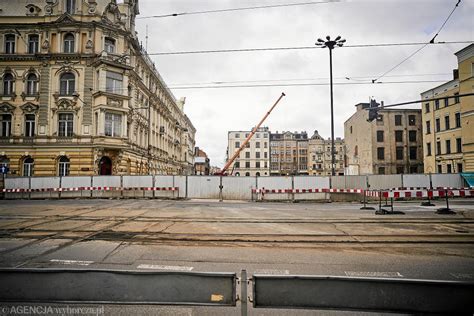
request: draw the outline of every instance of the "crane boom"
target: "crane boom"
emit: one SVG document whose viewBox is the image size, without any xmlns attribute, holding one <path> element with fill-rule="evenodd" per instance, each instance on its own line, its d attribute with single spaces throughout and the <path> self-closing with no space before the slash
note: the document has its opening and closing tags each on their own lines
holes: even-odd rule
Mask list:
<svg viewBox="0 0 474 316">
<path fill-rule="evenodd" d="M 276 106 L 285 95 L 286 94 L 282 92 L 280 96 L 269 110 L 264 116 L 258 124 L 254 127 L 249 135 L 241 145 L 239 148 L 228 161 L 221 171 L 220 174 L 224 174 L 230 166 L 239 155 L 241 151 L 242 151 L 253 136 L 258 129 L 260 127 Z"/>
</svg>

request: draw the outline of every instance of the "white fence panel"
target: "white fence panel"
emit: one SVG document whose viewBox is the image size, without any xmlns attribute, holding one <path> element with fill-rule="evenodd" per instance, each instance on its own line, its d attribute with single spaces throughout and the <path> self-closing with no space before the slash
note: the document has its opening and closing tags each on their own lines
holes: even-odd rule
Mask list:
<svg viewBox="0 0 474 316">
<path fill-rule="evenodd" d="M 368 175 L 370 188 L 372 190 L 384 189 L 388 189 L 402 187 L 402 175 L 398 174 L 399 175 Z"/>
<path fill-rule="evenodd" d="M 155 177 L 155 187 L 161 188 L 165 188 L 178 187 L 178 186 L 175 182 L 175 176 L 157 175 Z M 180 187 L 178 191 L 155 191 L 153 196 L 158 197 L 175 198 L 179 197 L 179 190 L 181 189 Z M 183 187 L 183 193 L 182 197 L 184 197 L 185 188 Z M 184 184 L 183 186 L 185 185 L 185 181 L 184 180 Z"/>
<path fill-rule="evenodd" d="M 331 176 L 331 188 L 342 189 L 346 188 L 346 181 L 345 176 Z"/>
<path fill-rule="evenodd" d="M 227 176 L 222 177 L 223 193 L 223 200 L 248 200 L 252 199 L 252 189 L 256 189 L 256 177 L 245 177 Z"/>
<path fill-rule="evenodd" d="M 219 194 L 220 176 L 188 176 L 188 198 L 219 199 Z"/>
<path fill-rule="evenodd" d="M 404 175 L 403 176 L 403 187 L 412 187 L 419 188 L 417 187 L 424 188 L 430 188 L 430 177 L 429 175 L 419 174 L 406 174 Z"/>
<path fill-rule="evenodd" d="M 446 187 L 461 188 L 465 185 L 460 174 L 433 174 L 431 175 L 432 179 L 432 182 L 433 188 L 442 187 Z"/>
<path fill-rule="evenodd" d="M 280 189 L 284 190 L 288 189 L 292 189 L 292 177 L 283 177 L 277 176 L 279 177 L 258 177 L 257 185 L 259 189 L 264 189 L 275 190 Z M 265 193 L 265 199 L 274 200 L 287 200 L 292 198 L 292 193 Z"/>
<path fill-rule="evenodd" d="M 92 176 L 69 176 L 61 178 L 61 188 L 75 188 L 88 187 L 92 186 Z M 91 197 L 91 190 L 81 190 L 79 191 L 64 191 L 60 193 L 61 198 L 66 197 L 64 198 L 85 197 Z"/>
<path fill-rule="evenodd" d="M 121 177 L 119 176 L 93 176 L 92 182 L 94 187 L 110 187 L 114 188 L 117 187 L 121 187 Z M 103 190 L 97 190 L 93 191 L 93 197 L 120 197 L 121 195 L 121 191 L 117 190 L 111 190 L 107 191 L 102 189 Z"/>
<path fill-rule="evenodd" d="M 153 176 L 122 176 L 122 186 L 125 188 L 134 188 L 153 187 Z M 121 196 L 128 197 L 153 197 L 153 191 L 137 190 L 124 190 Z"/>
<path fill-rule="evenodd" d="M 60 178 L 58 177 L 32 177 L 31 180 L 31 189 L 52 189 L 56 188 L 59 189 L 60 187 Z M 49 191 L 51 192 L 31 192 L 30 198 L 59 198 L 59 192 L 53 192 Z"/>
<path fill-rule="evenodd" d="M 174 180 L 175 186 L 179 188 L 179 197 L 182 198 L 187 198 L 187 189 L 188 191 L 187 184 L 187 176 L 174 176 Z"/>
<path fill-rule="evenodd" d="M 365 176 L 353 175 L 349 175 L 344 177 L 345 179 L 345 189 L 367 189 L 367 177 Z"/>
<path fill-rule="evenodd" d="M 27 177 L 18 177 L 14 178 L 6 178 L 5 181 L 5 188 L 8 189 L 29 189 L 29 178 Z M 27 192 L 22 192 L 20 193 L 7 193 L 5 194 L 5 198 L 10 199 L 16 199 L 29 198 L 29 193 Z"/>
<path fill-rule="evenodd" d="M 293 183 L 293 189 L 326 189 L 330 187 L 330 177 L 318 176 L 299 176 L 294 178 Z M 293 198 L 296 200 L 313 200 L 328 199 L 329 195 L 325 193 L 295 193 Z"/>
</svg>

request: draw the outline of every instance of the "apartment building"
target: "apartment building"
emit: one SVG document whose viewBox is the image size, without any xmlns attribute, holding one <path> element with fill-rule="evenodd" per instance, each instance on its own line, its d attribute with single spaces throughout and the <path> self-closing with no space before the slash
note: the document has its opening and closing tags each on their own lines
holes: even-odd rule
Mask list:
<svg viewBox="0 0 474 316">
<path fill-rule="evenodd" d="M 242 150 L 240 154 L 229 168 L 229 171 L 236 176 L 269 176 L 269 160 L 270 138 L 270 132 L 268 127 L 260 127 L 256 132 L 244 149 Z M 251 129 L 247 131 L 229 131 L 228 136 L 227 159 L 231 158 L 233 154 L 237 151 L 251 133 Z"/>
<path fill-rule="evenodd" d="M 195 147 L 195 162 L 194 166 L 195 174 L 198 175 L 210 175 L 210 159 L 209 159 L 207 154 L 203 150 L 198 147 Z"/>
<path fill-rule="evenodd" d="M 140 44 L 135 28 L 135 19 L 139 12 L 139 0 L 123 0 L 120 4 L 113 0 L 85 0 L 81 1 L 61 0 L 50 1 L 32 0 L 28 1 L 2 1 L 0 16 L 0 78 L 2 82 L 0 89 L 0 162 L 9 166 L 11 175 L 40 176 L 145 174 L 191 174 L 194 166 L 195 128 L 183 111 L 185 99 L 177 100 L 167 87 L 154 64 Z"/>
<path fill-rule="evenodd" d="M 298 132 L 292 132 L 286 131 L 279 133 L 278 131 L 275 133 L 270 133 L 270 175 L 308 175 L 308 137 L 306 131 Z"/>
<path fill-rule="evenodd" d="M 331 139 L 325 139 L 319 135 L 318 131 L 316 129 L 314 133 L 308 141 L 308 175 L 332 175 L 332 161 L 331 148 L 332 144 Z M 335 139 L 335 175 L 344 175 L 345 161 L 345 145 L 344 140 L 339 137 Z"/>
<path fill-rule="evenodd" d="M 441 173 L 474 172 L 474 97 L 456 97 L 460 94 L 472 93 L 474 84 L 474 43 L 454 54 L 458 60 L 458 69 L 453 70 L 453 80 L 421 93 L 422 100 L 441 98 L 437 100 L 423 102 L 422 115 L 423 125 L 424 167 L 425 173 Z"/>
<path fill-rule="evenodd" d="M 346 146 L 346 156 L 347 160 L 346 175 L 381 174 L 423 173 L 422 129 L 421 124 L 422 119 L 421 110 L 417 109 L 380 109 L 378 119 L 368 122 L 368 111 L 369 103 L 358 103 L 356 107 L 356 111 L 344 124 L 344 138 Z"/>
</svg>

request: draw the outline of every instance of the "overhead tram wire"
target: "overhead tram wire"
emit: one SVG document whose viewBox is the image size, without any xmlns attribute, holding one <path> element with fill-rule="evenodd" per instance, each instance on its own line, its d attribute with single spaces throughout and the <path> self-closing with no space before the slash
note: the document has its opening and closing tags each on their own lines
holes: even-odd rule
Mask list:
<svg viewBox="0 0 474 316">
<path fill-rule="evenodd" d="M 181 16 L 186 15 L 193 15 L 206 14 L 219 13 L 240 11 L 249 10 L 253 10 L 275 8 L 283 7 L 302 6 L 313 5 L 340 2 L 340 0 L 330 0 L 328 1 L 316 1 L 293 3 L 270 5 L 259 6 L 247 7 L 233 8 L 210 10 L 199 11 L 176 13 L 150 16 L 136 17 L 137 20 L 141 19 L 164 18 Z"/>
<path fill-rule="evenodd" d="M 215 53 L 229 53 L 248 52 L 271 51 L 298 50 L 313 49 L 319 48 L 315 46 L 294 46 L 292 47 L 276 47 L 254 48 L 230 49 L 206 50 L 184 51 L 147 53 L 147 55 L 152 56 L 175 55 L 204 54 Z M 405 46 L 411 46 L 426 45 L 426 42 L 413 42 L 409 43 L 388 43 L 370 44 L 366 44 L 346 45 L 340 48 L 359 48 L 382 47 Z M 432 43 L 433 45 L 456 44 L 469 44 L 474 43 L 474 41 L 445 41 L 439 42 Z M 143 54 L 131 54 L 139 56 Z"/>
<path fill-rule="evenodd" d="M 393 67 L 388 70 L 381 75 L 374 79 L 372 79 L 372 83 L 374 83 L 380 79 L 400 66 L 419 52 L 423 49 L 430 44 L 435 44 L 435 40 L 450 18 L 459 5 L 461 1 L 462 0 L 458 0 L 456 4 L 437 32 L 431 40 L 415 51 L 407 57 Z"/>
</svg>

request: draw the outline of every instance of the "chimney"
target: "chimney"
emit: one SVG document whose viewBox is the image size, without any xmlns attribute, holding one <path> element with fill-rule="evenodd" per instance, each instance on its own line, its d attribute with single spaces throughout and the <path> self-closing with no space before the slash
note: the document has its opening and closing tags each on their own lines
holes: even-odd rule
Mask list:
<svg viewBox="0 0 474 316">
<path fill-rule="evenodd" d="M 453 69 L 453 80 L 459 79 L 459 70 L 457 69 Z"/>
</svg>

